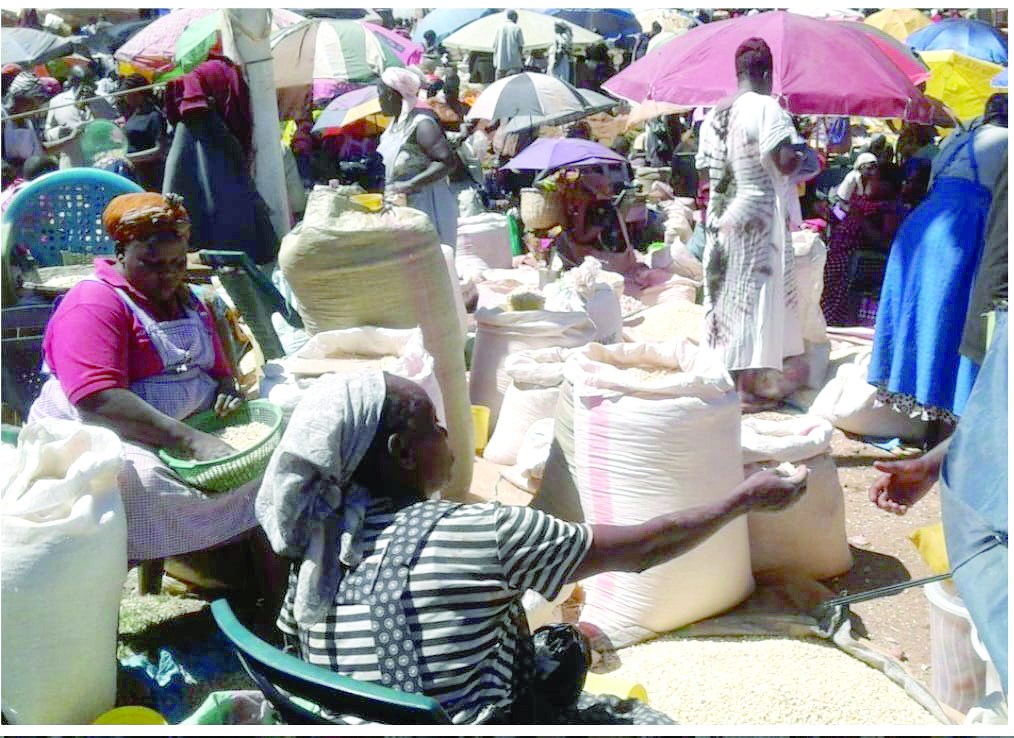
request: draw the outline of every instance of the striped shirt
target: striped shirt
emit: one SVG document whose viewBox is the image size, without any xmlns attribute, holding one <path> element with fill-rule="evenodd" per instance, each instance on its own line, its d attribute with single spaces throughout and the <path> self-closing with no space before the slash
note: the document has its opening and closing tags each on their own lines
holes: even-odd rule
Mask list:
<svg viewBox="0 0 1014 738">
<path fill-rule="evenodd" d="M 440 520 L 426 540 L 411 570 L 402 600 L 419 659 L 424 693 L 438 700 L 455 724 L 473 722 L 487 705 L 509 707 L 511 696 L 511 676 L 518 636 L 509 616 L 510 606 L 530 588 L 553 600 L 591 546 L 591 526 L 568 523 L 533 509 L 489 503 L 464 505 Z M 347 601 L 341 592 L 326 619 L 306 630 L 300 629 L 293 616 L 295 571 L 277 625 L 286 634 L 298 638 L 302 659 L 360 680 L 381 683 L 381 676 L 368 606 Z M 395 510 L 386 499 L 372 503 L 363 527 L 364 554 L 361 566 L 380 560 L 391 537 Z"/>
</svg>

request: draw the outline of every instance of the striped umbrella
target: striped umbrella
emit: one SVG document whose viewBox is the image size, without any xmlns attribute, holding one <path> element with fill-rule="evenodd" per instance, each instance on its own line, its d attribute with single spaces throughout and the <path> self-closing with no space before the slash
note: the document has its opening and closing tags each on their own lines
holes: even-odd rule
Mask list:
<svg viewBox="0 0 1014 738">
<path fill-rule="evenodd" d="M 356 21 L 319 18 L 305 21 L 281 30 L 272 36 L 271 42 L 276 88 L 280 113 L 286 118 L 306 114 L 312 101 L 330 100 L 338 94 L 375 82 L 385 68 L 404 66 L 393 51 L 362 23 Z"/>
<path fill-rule="evenodd" d="M 379 99 L 379 92 L 376 85 L 370 85 L 340 95 L 329 103 L 317 119 L 311 131 L 325 136 L 353 132 L 365 135 L 374 135 L 378 133 L 390 123 L 390 118 L 382 114 Z M 430 109 L 430 105 L 420 97 L 415 105 L 416 109 Z"/>
<path fill-rule="evenodd" d="M 360 21 L 371 31 L 376 34 L 379 40 L 387 46 L 403 64 L 408 65 L 417 64 L 421 59 L 423 52 L 423 46 L 381 25 Z"/>
<path fill-rule="evenodd" d="M 514 121 L 520 118 L 532 124 L 556 125 L 572 121 L 615 105 L 615 99 L 604 105 L 592 105 L 579 89 L 550 75 L 531 72 L 525 72 L 503 78 L 489 85 L 477 98 L 465 117 L 469 119 L 485 119 L 493 121 Z"/>
</svg>

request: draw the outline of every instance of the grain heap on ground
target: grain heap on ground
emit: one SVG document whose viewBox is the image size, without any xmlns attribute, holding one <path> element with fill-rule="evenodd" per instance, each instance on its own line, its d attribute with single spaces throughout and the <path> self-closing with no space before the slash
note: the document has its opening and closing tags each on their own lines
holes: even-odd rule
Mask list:
<svg viewBox="0 0 1014 738">
<path fill-rule="evenodd" d="M 650 705 L 664 712 L 681 724 L 712 725 L 780 724 L 855 725 L 935 725 L 940 723 L 884 674 L 833 646 L 819 641 L 770 637 L 744 637 L 682 638 L 670 635 L 617 651 L 622 666 L 608 675 L 638 682 L 646 688 Z"/>
</svg>

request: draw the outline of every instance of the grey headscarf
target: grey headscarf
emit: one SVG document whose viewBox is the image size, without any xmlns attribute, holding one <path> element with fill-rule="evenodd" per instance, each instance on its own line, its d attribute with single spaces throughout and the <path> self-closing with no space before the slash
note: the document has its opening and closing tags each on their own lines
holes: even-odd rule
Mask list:
<svg viewBox="0 0 1014 738">
<path fill-rule="evenodd" d="M 300 560 L 293 615 L 304 629 L 319 622 L 332 604 L 346 567 L 355 567 L 363 557 L 358 540 L 371 494 L 351 479 L 376 435 L 387 387 L 381 370 L 351 375 L 323 375 L 306 393 L 297 406 L 267 468 L 255 504 L 255 514 L 277 554 Z"/>
</svg>

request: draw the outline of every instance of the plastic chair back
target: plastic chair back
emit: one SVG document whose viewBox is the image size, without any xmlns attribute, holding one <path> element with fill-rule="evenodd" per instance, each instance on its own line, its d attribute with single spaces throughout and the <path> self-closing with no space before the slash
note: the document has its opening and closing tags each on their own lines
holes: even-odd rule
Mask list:
<svg viewBox="0 0 1014 738">
<path fill-rule="evenodd" d="M 2 219 L 11 225 L 9 236 L 12 246 L 23 245 L 28 248 L 39 266 L 59 266 L 64 264 L 63 252 L 79 254 L 83 258 L 112 254 L 115 250 L 115 244 L 102 225 L 101 216 L 108 203 L 117 195 L 143 191 L 139 185 L 121 176 L 101 170 L 81 167 L 62 170 L 44 175 L 33 181 L 15 195 Z"/>
<path fill-rule="evenodd" d="M 333 722 L 294 701 L 293 697 L 301 698 L 335 714 L 354 716 L 373 722 L 388 724 L 449 724 L 448 717 L 436 700 L 426 696 L 407 693 L 379 685 L 350 678 L 304 661 L 280 650 L 255 636 L 238 621 L 226 599 L 218 599 L 211 604 L 211 612 L 220 630 L 232 643 L 243 667 L 285 721 L 290 724 L 335 724 Z"/>
</svg>

